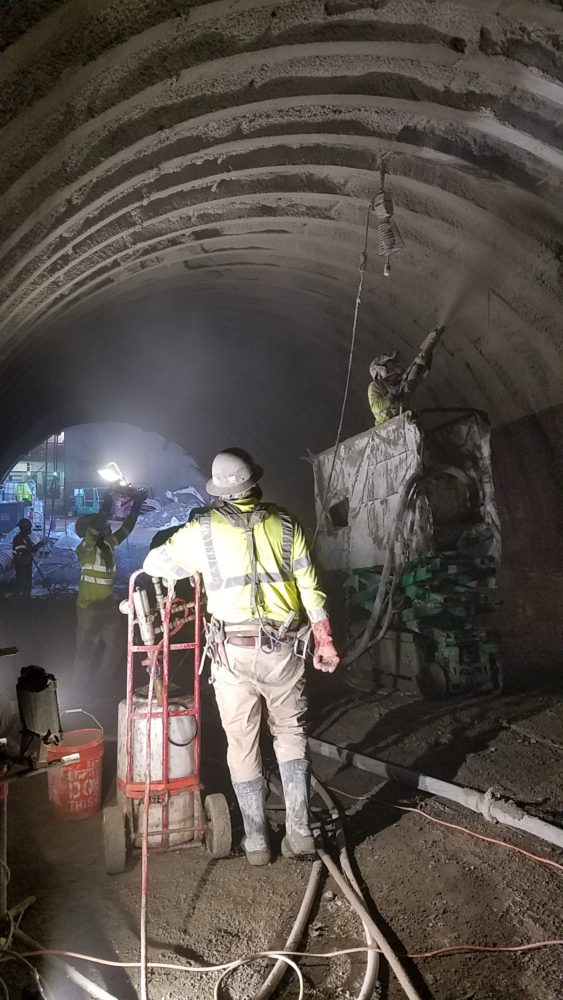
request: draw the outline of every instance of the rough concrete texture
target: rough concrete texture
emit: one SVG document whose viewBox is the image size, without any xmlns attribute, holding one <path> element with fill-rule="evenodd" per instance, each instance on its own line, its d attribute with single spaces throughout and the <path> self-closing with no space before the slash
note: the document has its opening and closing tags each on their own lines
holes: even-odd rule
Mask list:
<svg viewBox="0 0 563 1000">
<path fill-rule="evenodd" d="M 438 355 L 426 399 L 441 404 L 462 401 L 487 408 L 497 425 L 562 402 L 560 278 L 562 201 L 560 5 L 549 2 L 432 2 L 425 0 L 224 0 L 206 3 L 171 0 L 96 0 L 90 3 L 19 0 L 0 12 L 0 193 L 0 327 L 7 378 L 2 402 L 0 447 L 4 453 L 61 422 L 87 418 L 91 392 L 120 419 L 131 406 L 126 385 L 115 403 L 115 381 L 93 381 L 96 365 L 82 363 L 94 337 L 124 355 L 117 372 L 139 351 L 128 310 L 133 302 L 161 303 L 163 290 L 181 289 L 183 316 L 204 305 L 219 342 L 230 341 L 237 316 L 241 340 L 249 326 L 262 328 L 256 347 L 263 367 L 269 349 L 281 366 L 298 346 L 305 364 L 321 352 L 330 376 L 339 372 L 349 331 L 366 210 L 379 185 L 378 165 L 385 154 L 386 182 L 406 248 L 384 280 L 373 226 L 360 329 L 358 360 L 391 343 L 409 349 L 450 304 L 455 312 L 445 348 Z M 257 442 L 250 406 L 239 406 L 233 431 Z M 267 397 L 279 421 L 288 387 L 281 377 Z M 31 349 L 36 360 L 32 404 L 24 399 Z M 335 406 L 320 394 L 319 420 L 335 422 Z M 150 424 L 167 434 L 172 423 L 166 405 Z M 359 372 L 350 405 L 359 415 L 364 386 Z M 53 388 L 55 356 L 62 352 L 67 363 Z M 119 343 L 107 330 L 123 309 Z M 147 369 L 154 365 L 153 344 L 141 351 Z"/>
<path fill-rule="evenodd" d="M 266 490 L 304 515 L 312 511 L 312 476 L 300 456 L 331 446 L 338 421 L 368 205 L 379 188 L 381 159 L 405 248 L 392 258 L 391 278 L 384 278 L 375 222 L 370 227 L 367 265 L 344 434 L 358 433 L 371 420 L 366 400 L 367 364 L 376 352 L 397 346 L 409 356 L 436 319 L 449 319 L 449 329 L 416 405 L 472 405 L 487 410 L 496 429 L 496 470 L 506 529 L 517 525 L 517 539 L 537 539 L 507 547 L 510 619 L 516 624 L 523 580 L 532 623 L 549 619 L 555 642 L 563 541 L 553 539 L 563 388 L 563 344 L 561 316 L 563 66 L 559 2 L 388 0 L 88 0 L 9 0 L 0 11 L 0 336 L 3 376 L 0 410 L 0 464 L 5 470 L 25 449 L 56 429 L 82 422 L 127 421 L 176 441 L 207 467 L 214 450 L 236 442 L 252 450 L 267 469 Z M 547 517 L 534 524 L 537 497 L 545 497 Z"/>
</svg>

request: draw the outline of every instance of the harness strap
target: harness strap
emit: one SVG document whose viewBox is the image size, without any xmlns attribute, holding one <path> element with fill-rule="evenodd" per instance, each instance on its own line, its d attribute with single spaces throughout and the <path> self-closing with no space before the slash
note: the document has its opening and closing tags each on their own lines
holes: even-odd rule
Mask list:
<svg viewBox="0 0 563 1000">
<path fill-rule="evenodd" d="M 269 510 L 266 505 L 260 506 L 249 512 L 240 511 L 233 505 L 226 503 L 214 510 L 223 516 L 228 523 L 244 532 L 247 546 L 251 573 L 225 579 L 221 575 L 211 529 L 212 510 L 205 510 L 198 519 L 200 526 L 205 555 L 209 571 L 208 590 L 226 589 L 231 587 L 251 585 L 250 604 L 252 613 L 258 612 L 260 584 L 280 582 L 291 579 L 292 575 L 291 559 L 293 542 L 293 523 L 290 516 L 283 511 L 278 514 L 282 529 L 282 556 L 279 570 L 258 572 L 258 562 L 254 529 L 259 524 L 268 516 Z"/>
</svg>

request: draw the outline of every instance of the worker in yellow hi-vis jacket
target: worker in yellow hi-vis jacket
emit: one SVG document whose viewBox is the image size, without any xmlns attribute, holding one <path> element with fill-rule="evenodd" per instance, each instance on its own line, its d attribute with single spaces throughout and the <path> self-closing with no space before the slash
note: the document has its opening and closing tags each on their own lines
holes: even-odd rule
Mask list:
<svg viewBox="0 0 563 1000">
<path fill-rule="evenodd" d="M 113 595 L 113 588 L 116 572 L 115 549 L 133 530 L 147 492 L 140 490 L 135 493 L 130 513 L 121 526 L 113 534 L 109 522 L 114 495 L 110 490 L 106 494 L 100 512 L 81 516 L 76 522 L 75 531 L 83 539 L 75 550 L 81 566 L 81 573 L 77 603 L 77 617 L 76 648 L 72 682 L 74 697 L 92 694 L 93 683 L 107 683 L 116 664 L 116 653 L 120 631 L 120 623 Z"/>
<path fill-rule="evenodd" d="M 286 805 L 286 833 L 281 850 L 289 857 L 314 853 L 315 847 L 309 823 L 308 794 L 309 767 L 305 729 L 306 707 L 303 642 L 311 627 L 314 638 L 314 668 L 332 673 L 339 663 L 325 606 L 327 598 L 320 588 L 302 528 L 292 515 L 271 503 L 262 503 L 259 483 L 263 472 L 244 451 L 232 449 L 217 454 L 206 490 L 223 501 L 219 506 L 200 510 L 164 544 L 150 550 L 143 567 L 150 576 L 177 579 L 200 573 L 203 578 L 211 620 L 207 646 L 212 659 L 212 677 L 219 711 L 228 742 L 228 765 L 244 823 L 244 849 L 251 865 L 269 864 L 270 852 L 265 809 L 265 793 L 259 741 L 263 702 L 280 770 Z"/>
<path fill-rule="evenodd" d="M 424 340 L 415 358 L 406 370 L 400 361 L 396 350 L 391 354 L 378 356 L 371 362 L 370 369 L 371 381 L 368 388 L 368 400 L 376 425 L 384 423 L 403 412 L 408 407 L 410 398 L 420 382 L 430 371 L 434 349 L 444 333 L 444 327 L 440 326 L 431 331 Z"/>
</svg>

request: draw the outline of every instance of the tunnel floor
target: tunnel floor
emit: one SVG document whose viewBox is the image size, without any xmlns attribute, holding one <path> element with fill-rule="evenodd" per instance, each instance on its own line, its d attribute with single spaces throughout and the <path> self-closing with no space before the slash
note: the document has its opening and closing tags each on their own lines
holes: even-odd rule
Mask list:
<svg viewBox="0 0 563 1000">
<path fill-rule="evenodd" d="M 376 914 L 391 930 L 399 952 L 418 953 L 452 944 L 511 946 L 559 937 L 559 872 L 526 857 L 431 822 L 418 814 L 398 811 L 397 804 L 420 805 L 431 815 L 557 860 L 557 852 L 539 840 L 486 822 L 474 814 L 413 792 L 316 757 L 313 768 L 335 791 L 335 797 L 347 815 L 347 836 Z M 358 697 L 336 679 L 314 678 L 312 733 L 318 737 L 440 777 L 514 798 L 545 819 L 556 819 L 563 807 L 560 784 L 563 720 L 555 687 L 438 703 L 424 702 L 414 695 L 386 694 Z M 37 901 L 24 917 L 23 928 L 45 946 L 133 962 L 138 956 L 140 865 L 136 854 L 124 875 L 109 877 L 104 871 L 100 817 L 73 823 L 58 821 L 50 813 L 46 778 L 11 786 L 9 800 L 10 904 L 32 893 Z M 150 957 L 165 961 L 222 962 L 283 944 L 297 911 L 308 875 L 308 864 L 277 858 L 268 869 L 250 869 L 238 849 L 231 858 L 214 863 L 200 848 L 150 858 Z M 411 965 L 422 996 L 444 1000 L 555 999 L 563 972 L 562 949 L 552 948 L 518 954 L 459 955 L 417 961 Z M 62 694 L 72 659 L 74 599 L 66 596 L 33 600 L 27 607 L 5 601 L 5 624 L 20 645 L 22 662 L 37 662 L 56 673 Z M 308 952 L 357 947 L 362 943 L 360 924 L 328 880 L 302 948 Z M 358 994 L 364 965 L 360 954 L 326 960 L 311 957 L 303 962 L 307 998 L 350 1000 Z M 213 977 L 166 972 L 152 974 L 150 1000 L 202 1000 L 213 997 Z M 221 763 L 225 748 L 207 692 L 204 713 L 205 779 L 207 790 L 229 789 Z M 82 970 L 121 1000 L 135 1000 L 137 974 L 87 965 Z M 223 995 L 232 1000 L 249 1000 L 265 976 L 267 964 L 256 963 L 233 974 Z M 105 784 L 110 780 L 115 758 L 115 708 L 107 702 L 92 706 L 106 728 Z M 10 963 L 2 973 L 13 996 L 37 997 L 26 971 Z M 79 1000 L 82 992 L 42 965 L 56 1000 Z M 403 994 L 384 971 L 379 997 L 394 1000 Z M 297 998 L 296 983 L 288 977 L 280 997 Z M 528 677 L 533 664 L 520 665 Z M 20 665 L 10 664 L 15 679 Z"/>
</svg>

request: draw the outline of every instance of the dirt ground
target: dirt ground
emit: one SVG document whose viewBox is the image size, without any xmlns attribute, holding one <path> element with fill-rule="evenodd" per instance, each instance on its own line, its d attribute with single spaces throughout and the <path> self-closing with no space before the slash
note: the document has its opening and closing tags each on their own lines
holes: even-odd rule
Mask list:
<svg viewBox="0 0 563 1000">
<path fill-rule="evenodd" d="M 428 815 L 461 825 L 561 862 L 561 853 L 541 841 L 486 822 L 477 814 L 314 756 L 314 771 L 331 787 L 345 814 L 345 831 L 372 912 L 402 954 L 414 954 L 454 944 L 509 946 L 561 938 L 561 872 L 524 856 L 435 824 L 419 813 L 399 811 L 396 805 L 420 805 Z M 404 694 L 359 695 L 335 677 L 311 677 L 311 731 L 317 737 L 439 777 L 514 798 L 535 815 L 562 824 L 563 708 L 554 678 L 529 661 L 509 670 L 509 690 L 500 697 L 477 697 L 432 703 Z M 140 865 L 136 854 L 124 875 L 108 877 L 104 868 L 100 817 L 73 823 L 60 822 L 51 815 L 45 776 L 9 787 L 9 904 L 33 893 L 37 899 L 21 926 L 45 946 L 123 961 L 138 960 Z M 265 949 L 281 947 L 297 912 L 310 866 L 278 858 L 266 869 L 250 869 L 237 847 L 225 861 L 211 861 L 202 848 L 152 856 L 150 864 L 149 956 L 155 961 L 221 963 Z M 553 1000 L 562 995 L 563 947 L 553 947 L 516 954 L 474 954 L 405 961 L 422 997 L 440 1000 Z M 64 709 L 73 649 L 73 597 L 65 594 L 24 603 L 3 601 L 1 644 L 17 643 L 21 650 L 17 658 L 3 660 L 3 690 L 10 690 L 22 665 L 33 661 L 56 673 Z M 360 923 L 329 878 L 324 882 L 302 948 L 308 952 L 358 947 L 363 943 Z M 307 996 L 313 1000 L 353 1000 L 359 993 L 365 964 L 361 954 L 332 959 L 311 958 L 301 961 Z M 154 971 L 149 985 L 150 1000 L 211 1000 L 216 976 L 176 971 Z M 207 684 L 204 708 L 205 785 L 208 791 L 224 790 L 233 801 L 224 765 L 224 742 Z M 120 1000 L 135 1000 L 138 972 L 79 964 L 83 971 Z M 225 984 L 224 999 L 252 1000 L 269 966 L 259 962 L 237 971 Z M 108 788 L 115 765 L 116 704 L 102 699 L 91 707 L 106 729 L 104 784 Z M 12 1000 L 39 996 L 29 974 L 12 961 L 0 970 Z M 43 961 L 40 967 L 56 1000 L 79 1000 L 83 993 Z M 394 1000 L 404 994 L 384 966 L 376 998 Z M 288 975 L 280 997 L 291 1000 L 298 996 L 296 981 Z M 240 820 L 233 804 L 236 846 L 240 838 Z"/>
</svg>

